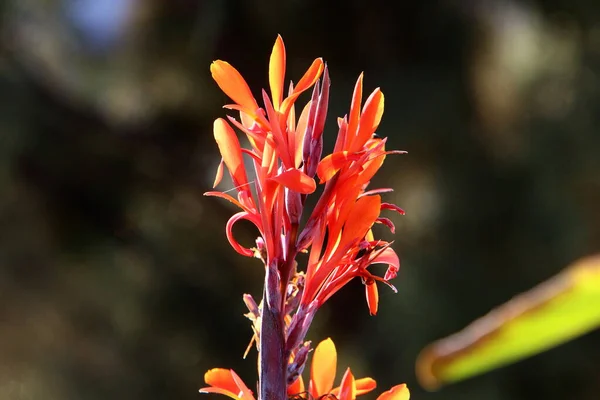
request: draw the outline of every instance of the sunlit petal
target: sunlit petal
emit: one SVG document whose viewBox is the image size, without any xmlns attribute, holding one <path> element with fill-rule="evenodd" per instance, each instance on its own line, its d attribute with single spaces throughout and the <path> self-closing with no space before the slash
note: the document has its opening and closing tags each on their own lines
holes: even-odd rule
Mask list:
<svg viewBox="0 0 600 400">
<path fill-rule="evenodd" d="M 217 60 L 210 65 L 211 74 L 213 78 L 224 93 L 249 113 L 255 113 L 258 108 L 258 106 L 246 82 L 239 72 L 235 68 L 225 61 Z"/>
<path fill-rule="evenodd" d="M 341 386 L 340 384 L 339 400 L 354 400 L 357 394 L 356 392 L 356 388 L 354 376 L 351 372 L 350 368 L 348 368 L 345 373 L 342 379 Z"/>
<path fill-rule="evenodd" d="M 286 56 L 284 43 L 280 35 L 278 36 L 272 50 L 269 66 L 269 79 L 274 109 L 278 111 L 282 101 L 284 80 L 286 65 Z"/>
<path fill-rule="evenodd" d="M 376 400 L 410 400 L 410 393 L 408 388 L 405 384 L 401 384 L 393 387 L 389 390 L 381 394 Z"/>
<path fill-rule="evenodd" d="M 314 180 L 310 177 L 299 170 L 294 168 L 291 168 L 272 178 L 271 179 L 292 190 L 302 194 L 309 194 L 314 192 L 316 188 L 316 184 Z"/>
<path fill-rule="evenodd" d="M 337 354 L 335 346 L 332 340 L 329 338 L 319 343 L 319 344 L 315 350 L 312 361 L 310 391 L 312 396 L 316 398 L 324 394 L 328 394 L 331 390 L 333 386 L 336 372 L 337 360 Z"/>
</svg>

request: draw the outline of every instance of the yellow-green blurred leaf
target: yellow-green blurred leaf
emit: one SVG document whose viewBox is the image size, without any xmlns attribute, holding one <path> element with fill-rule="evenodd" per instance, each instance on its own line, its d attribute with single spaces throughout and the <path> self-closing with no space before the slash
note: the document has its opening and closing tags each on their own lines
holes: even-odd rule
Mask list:
<svg viewBox="0 0 600 400">
<path fill-rule="evenodd" d="M 586 333 L 600 325 L 600 255 L 583 259 L 573 264 L 561 273 L 529 291 L 517 296 L 469 325 L 461 331 L 431 344 L 422 351 L 417 361 L 417 375 L 423 387 L 432 390 L 444 384 L 455 382 L 502 366 L 536 354 Z"/>
</svg>

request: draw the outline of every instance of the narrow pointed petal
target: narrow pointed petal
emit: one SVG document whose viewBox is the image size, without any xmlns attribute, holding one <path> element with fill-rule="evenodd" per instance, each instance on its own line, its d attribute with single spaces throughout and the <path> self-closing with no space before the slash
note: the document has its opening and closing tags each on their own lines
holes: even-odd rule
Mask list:
<svg viewBox="0 0 600 400">
<path fill-rule="evenodd" d="M 286 55 L 284 43 L 280 35 L 278 36 L 272 50 L 269 66 L 269 80 L 274 109 L 278 111 L 280 107 L 283 97 L 283 91 L 286 62 Z"/>
<path fill-rule="evenodd" d="M 213 185 L 213 189 L 214 188 L 221 182 L 223 176 L 224 168 L 224 161 L 222 157 L 221 160 L 218 166 L 215 178 Z"/>
<path fill-rule="evenodd" d="M 299 193 L 304 194 L 309 194 L 314 192 L 316 188 L 316 184 L 314 180 L 310 177 L 299 170 L 294 168 L 291 168 L 272 178 L 271 179 L 292 190 Z"/>
<path fill-rule="evenodd" d="M 322 58 L 316 58 L 313 62 L 309 68 L 297 84 L 294 90 L 294 94 L 298 95 L 314 85 L 320 77 L 322 73 L 324 68 L 324 64 Z"/>
<path fill-rule="evenodd" d="M 410 393 L 408 388 L 405 384 L 401 384 L 393 387 L 389 390 L 381 394 L 376 400 L 410 400 Z"/>
<path fill-rule="evenodd" d="M 231 202 L 232 203 L 241 208 L 245 210 L 247 209 L 237 200 L 231 196 L 225 193 L 221 192 L 214 191 L 204 192 L 204 196 L 208 196 L 219 197 Z"/>
<path fill-rule="evenodd" d="M 199 392 L 205 394 L 213 393 L 217 394 L 221 394 L 229 397 L 236 400 L 242 400 L 242 398 L 238 396 L 234 393 L 230 391 L 223 389 L 215 387 L 206 387 L 200 389 Z"/>
<path fill-rule="evenodd" d="M 294 89 L 294 93 L 286 98 L 283 102 L 280 108 L 283 115 L 286 116 L 290 109 L 292 104 L 295 102 L 299 95 L 309 88 L 313 86 L 322 74 L 324 66 L 323 60 L 320 58 L 314 60 L 312 64 L 298 83 Z"/>
<path fill-rule="evenodd" d="M 362 148 L 378 127 L 382 117 L 384 109 L 384 96 L 378 87 L 367 99 L 360 119 L 358 132 L 350 147 L 350 151 L 356 151 Z"/>
<path fill-rule="evenodd" d="M 395 211 L 402 215 L 405 215 L 405 211 L 401 208 L 394 204 L 384 202 L 381 204 L 381 208 L 382 210 L 386 209 Z"/>
<path fill-rule="evenodd" d="M 225 164 L 229 170 L 236 186 L 243 185 L 248 183 L 242 157 L 241 146 L 234 131 L 224 119 L 220 118 L 214 121 L 214 136 L 217 143 Z"/>
<path fill-rule="evenodd" d="M 308 122 L 309 112 L 312 103 L 308 102 L 301 112 L 296 128 L 295 137 L 295 150 L 294 157 L 295 165 L 297 168 L 299 167 L 303 157 L 303 146 L 307 124 Z"/>
<path fill-rule="evenodd" d="M 217 60 L 210 65 L 211 74 L 213 78 L 224 93 L 249 113 L 254 114 L 258 108 L 258 106 L 246 82 L 239 72 L 235 68 L 225 61 Z"/>
<path fill-rule="evenodd" d="M 342 379 L 341 386 L 340 384 L 339 400 L 354 400 L 357 394 L 356 391 L 356 386 L 354 377 L 349 367 L 345 373 Z"/>
<path fill-rule="evenodd" d="M 337 358 L 337 354 L 335 346 L 332 340 L 329 338 L 319 343 L 319 344 L 315 350 L 312 362 L 310 388 L 309 390 L 314 399 L 324 394 L 328 394 L 332 390 L 336 372 Z"/>
<path fill-rule="evenodd" d="M 363 85 L 363 73 L 361 73 L 358 78 L 355 87 L 352 98 L 347 131 L 346 135 L 346 139 L 343 147 L 345 150 L 349 148 L 357 133 L 360 116 L 360 112 L 362 99 Z"/>
<path fill-rule="evenodd" d="M 378 219 L 377 217 L 376 223 L 378 223 L 382 224 L 386 226 L 390 229 L 390 231 L 393 235 L 395 232 L 395 226 L 392 221 L 388 218 L 383 217 L 379 217 Z"/>
<path fill-rule="evenodd" d="M 374 280 L 372 280 L 365 284 L 367 304 L 369 309 L 370 315 L 376 315 L 378 308 L 378 303 L 379 299 L 377 286 Z"/>
</svg>

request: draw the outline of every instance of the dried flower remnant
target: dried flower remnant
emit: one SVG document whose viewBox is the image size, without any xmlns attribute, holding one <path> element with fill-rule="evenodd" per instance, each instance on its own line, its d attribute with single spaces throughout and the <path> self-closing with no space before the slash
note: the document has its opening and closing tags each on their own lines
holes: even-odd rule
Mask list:
<svg viewBox="0 0 600 400">
<path fill-rule="evenodd" d="M 372 226 L 379 223 L 395 230 L 392 220 L 380 215 L 384 209 L 404 213 L 398 206 L 381 201 L 381 195 L 393 189 L 367 190 L 369 182 L 382 165 L 387 155 L 404 153 L 385 149 L 386 139 L 375 135 L 384 111 L 384 95 L 377 87 L 362 105 L 363 75 L 358 77 L 348 116 L 338 119 L 338 135 L 333 152 L 323 157 L 323 135 L 328 107 L 330 81 L 327 67 L 321 58 L 316 58 L 297 83 L 291 83 L 286 97 L 284 88 L 286 56 L 283 40 L 278 36 L 271 54 L 269 65 L 269 94 L 263 89 L 261 107 L 241 74 L 227 62 L 218 60 L 211 65 L 211 73 L 218 85 L 234 103 L 224 107 L 239 112 L 239 118 L 217 119 L 214 124 L 214 135 L 222 157 L 213 186 L 219 185 L 226 167 L 232 179 L 237 196 L 216 190 L 205 194 L 224 198 L 242 209 L 231 217 L 226 226 L 226 235 L 233 248 L 242 255 L 259 258 L 265 265 L 264 295 L 258 304 L 250 295 L 244 295 L 253 329 L 253 339 L 259 351 L 259 399 L 283 398 L 302 373 L 311 348 L 305 337 L 316 311 L 333 295 L 355 277 L 364 282 L 369 312 L 374 316 L 378 308 L 378 281 L 396 290 L 389 281 L 396 277 L 400 265 L 399 258 L 388 242 L 374 238 Z M 233 372 L 212 372 L 207 383 L 240 397 L 249 395 Z M 256 226 L 259 234 L 255 247 L 245 247 L 233 237 L 233 227 L 239 220 L 247 220 Z M 356 389 L 361 387 L 348 371 L 338 395 L 354 399 Z M 315 192 L 318 184 L 325 186 L 316 206 L 307 216 L 306 223 L 301 224 L 307 197 Z M 312 96 L 297 117 L 296 106 L 299 96 L 312 87 Z M 387 272 L 382 276 L 374 275 L 368 268 L 373 264 L 387 264 Z M 251 148 L 242 148 L 233 127 L 247 136 Z M 308 263 L 304 269 L 296 263 L 299 252 L 308 252 Z M 252 164 L 252 180 L 244 162 L 244 156 Z M 323 396 L 322 390 L 309 390 L 312 396 Z M 214 376 L 227 376 L 217 385 Z"/>
</svg>

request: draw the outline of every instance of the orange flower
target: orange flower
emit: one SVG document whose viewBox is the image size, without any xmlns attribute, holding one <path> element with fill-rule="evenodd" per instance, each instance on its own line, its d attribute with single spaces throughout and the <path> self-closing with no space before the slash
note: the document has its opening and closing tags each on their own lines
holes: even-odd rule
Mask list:
<svg viewBox="0 0 600 400">
<path fill-rule="evenodd" d="M 306 285 L 301 304 L 307 307 L 315 300 L 318 307 L 353 278 L 360 276 L 365 284 L 368 305 L 371 315 L 376 314 L 378 306 L 378 291 L 374 281 L 380 281 L 395 289 L 388 281 L 396 276 L 400 263 L 396 254 L 387 242 L 374 240 L 371 228 L 376 223 L 384 224 L 394 232 L 394 225 L 389 219 L 380 217 L 381 210 L 388 209 L 404 214 L 403 210 L 395 205 L 381 202 L 379 194 L 392 191 L 388 189 L 365 191 L 366 186 L 382 165 L 387 154 L 404 154 L 400 151 L 385 151 L 385 140 L 374 135 L 383 114 L 384 96 L 378 88 L 370 95 L 361 111 L 362 83 L 362 74 L 357 81 L 350 109 L 349 120 L 345 118 L 338 121 L 340 127 L 334 153 L 323 158 L 316 169 L 321 183 L 326 182 L 325 190 L 299 238 L 301 251 L 312 244 L 306 275 Z M 376 263 L 388 264 L 388 270 L 383 278 L 370 273 L 366 267 Z"/>
<path fill-rule="evenodd" d="M 240 111 L 240 122 L 229 117 L 229 122 L 245 133 L 251 145 L 252 149 L 242 149 L 234 131 L 226 120 L 219 118 L 214 122 L 214 135 L 222 156 L 222 161 L 218 169 L 214 186 L 218 185 L 223 175 L 223 162 L 229 171 L 238 194 L 237 199 L 224 192 L 208 191 L 205 195 L 222 197 L 240 207 L 242 211 L 234 215 L 227 224 L 227 237 L 234 249 L 242 255 L 253 256 L 256 252 L 240 245 L 233 237 L 232 226 L 241 219 L 249 220 L 258 228 L 264 241 L 268 260 L 285 258 L 280 236 L 290 233 L 299 216 L 290 216 L 288 199 L 314 192 L 317 183 L 302 169 L 302 145 L 308 121 L 309 102 L 296 125 L 294 104 L 299 95 L 314 85 L 324 71 L 324 62 L 318 57 L 297 84 L 290 87 L 289 95 L 284 99 L 285 49 L 282 38 L 278 37 L 272 51 L 269 67 L 269 79 L 272 101 L 263 89 L 264 109 L 259 107 L 246 82 L 238 71 L 227 62 L 219 60 L 213 62 L 210 69 L 213 77 L 219 86 L 235 103 L 224 107 Z M 253 163 L 255 171 L 255 182 L 249 182 L 242 154 L 248 155 Z M 256 187 L 254 196 L 251 188 Z"/>
<path fill-rule="evenodd" d="M 336 373 L 337 363 L 337 354 L 335 346 L 332 340 L 329 338 L 320 343 L 316 348 L 313 356 L 310 381 L 308 391 L 305 391 L 304 383 L 301 376 L 291 385 L 288 388 L 288 397 L 298 396 L 303 397 L 302 394 L 309 393 L 308 398 L 315 399 L 324 398 L 329 395 L 332 395 L 339 400 L 354 400 L 357 396 L 368 393 L 376 388 L 376 381 L 368 376 L 367 378 L 355 379 L 349 367 L 345 372 L 339 387 L 333 388 Z M 409 400 L 409 389 L 403 384 L 394 387 L 388 391 L 381 394 L 377 400 Z"/>
<path fill-rule="evenodd" d="M 215 393 L 222 394 L 237 400 L 254 400 L 253 393 L 248 388 L 237 374 L 231 369 L 215 368 L 206 372 L 204 377 L 205 381 L 209 386 L 199 390 L 200 393 Z"/>
</svg>

